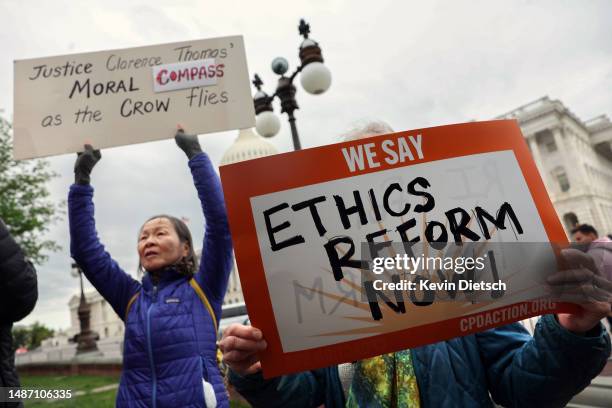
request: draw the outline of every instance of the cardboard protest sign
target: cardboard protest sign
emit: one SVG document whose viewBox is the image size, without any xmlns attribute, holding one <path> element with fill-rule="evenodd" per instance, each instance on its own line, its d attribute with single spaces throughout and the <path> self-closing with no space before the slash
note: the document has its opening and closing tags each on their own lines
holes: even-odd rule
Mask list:
<svg viewBox="0 0 612 408">
<path fill-rule="evenodd" d="M 197 134 L 253 127 L 255 118 L 242 36 L 234 36 L 151 46 L 14 61 L 14 157 L 19 160 L 81 151 L 86 140 L 98 149 L 163 139 L 173 137 L 178 123 L 188 131 Z"/>
<path fill-rule="evenodd" d="M 265 377 L 345 362 L 461 336 L 541 314 L 577 310 L 575 305 L 551 301 L 544 279 L 558 267 L 552 242 L 567 243 L 566 236 L 550 201 L 516 121 L 489 121 L 408 131 L 263 158 L 220 167 L 241 282 L 251 322 L 263 331 L 269 348 L 260 356 Z"/>
</svg>

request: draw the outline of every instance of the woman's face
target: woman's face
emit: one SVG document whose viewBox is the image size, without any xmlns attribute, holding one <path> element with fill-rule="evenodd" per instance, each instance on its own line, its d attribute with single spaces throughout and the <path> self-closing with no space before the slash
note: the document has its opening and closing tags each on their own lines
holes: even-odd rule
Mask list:
<svg viewBox="0 0 612 408">
<path fill-rule="evenodd" d="M 150 272 L 161 269 L 176 262 L 183 257 L 187 256 L 189 252 L 189 247 L 187 243 L 181 243 L 174 227 L 168 219 L 164 218 L 155 218 L 145 223 L 139 236 L 138 245 L 138 251 L 141 265 L 146 270 Z"/>
</svg>

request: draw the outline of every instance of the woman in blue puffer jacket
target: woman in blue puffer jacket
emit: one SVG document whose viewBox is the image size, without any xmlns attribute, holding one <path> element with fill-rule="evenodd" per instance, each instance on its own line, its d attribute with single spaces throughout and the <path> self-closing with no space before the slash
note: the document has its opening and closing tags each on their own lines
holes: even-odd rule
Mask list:
<svg viewBox="0 0 612 408">
<path fill-rule="evenodd" d="M 93 189 L 90 185 L 90 172 L 102 155 L 87 144 L 83 153 L 79 153 L 75 166 L 75 184 L 71 186 L 68 200 L 72 255 L 89 280 L 125 322 L 123 371 L 116 403 L 121 407 L 229 407 L 227 394 L 216 361 L 216 342 L 217 324 L 221 315 L 221 307 L 232 265 L 232 246 L 221 185 L 208 156 L 201 150 L 197 136 L 188 135 L 179 129 L 175 138 L 179 147 L 187 154 L 196 189 L 202 204 L 206 225 L 201 264 L 198 269 L 190 232 L 184 222 L 173 217 L 164 215 L 151 218 L 143 225 L 138 236 L 138 251 L 141 267 L 146 271 L 141 284 L 122 270 L 106 251 L 98 239 L 94 220 Z"/>
</svg>

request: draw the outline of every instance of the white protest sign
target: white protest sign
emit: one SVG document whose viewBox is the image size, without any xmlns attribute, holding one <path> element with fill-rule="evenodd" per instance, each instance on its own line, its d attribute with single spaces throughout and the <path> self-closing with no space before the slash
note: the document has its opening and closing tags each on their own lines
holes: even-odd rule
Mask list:
<svg viewBox="0 0 612 408">
<path fill-rule="evenodd" d="M 188 132 L 200 134 L 252 127 L 255 120 L 243 40 L 241 36 L 226 37 L 116 50 L 14 61 L 14 156 L 17 160 L 78 152 L 86 141 L 97 149 L 171 138 L 174 134 L 178 123 Z"/>
</svg>

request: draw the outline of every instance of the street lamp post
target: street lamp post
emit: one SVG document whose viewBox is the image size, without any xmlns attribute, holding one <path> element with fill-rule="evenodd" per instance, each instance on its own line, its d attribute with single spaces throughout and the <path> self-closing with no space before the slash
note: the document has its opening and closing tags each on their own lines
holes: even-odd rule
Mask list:
<svg viewBox="0 0 612 408">
<path fill-rule="evenodd" d="M 301 146 L 294 113 L 299 107 L 295 98 L 297 89 L 292 82 L 299 73 L 303 89 L 312 94 L 320 94 L 326 91 L 331 84 L 331 74 L 329 70 L 323 63 L 322 52 L 317 42 L 309 38 L 310 26 L 301 18 L 299 28 L 299 32 L 304 38 L 299 48 L 299 55 L 301 63 L 291 75 L 285 76 L 289 68 L 286 58 L 278 57 L 272 61 L 272 70 L 280 76 L 275 93 L 270 96 L 260 89 L 263 83 L 256 73 L 252 82 L 257 89 L 254 99 L 256 118 L 256 130 L 261 136 L 271 137 L 277 134 L 280 128 L 280 122 L 278 118 L 273 112 L 272 102 L 277 96 L 281 103 L 281 113 L 287 113 L 292 135 L 294 150 L 300 150 Z"/>
<path fill-rule="evenodd" d="M 78 314 L 80 325 L 80 332 L 73 338 L 77 343 L 77 355 L 82 353 L 98 351 L 96 340 L 98 337 L 97 333 L 90 330 L 90 306 L 86 301 L 83 284 L 82 271 L 77 263 L 72 263 L 72 276 L 74 277 L 78 276 L 80 280 L 80 288 L 81 292 L 80 297 L 80 301 L 78 309 Z"/>
</svg>

